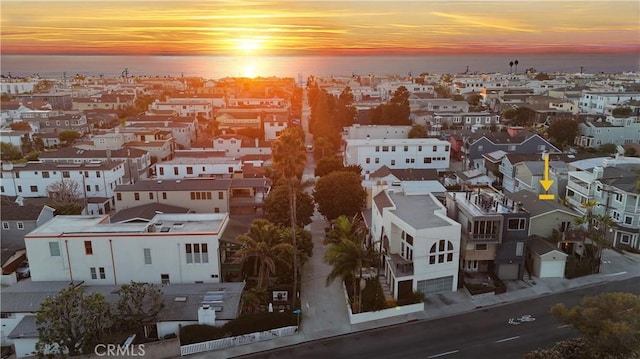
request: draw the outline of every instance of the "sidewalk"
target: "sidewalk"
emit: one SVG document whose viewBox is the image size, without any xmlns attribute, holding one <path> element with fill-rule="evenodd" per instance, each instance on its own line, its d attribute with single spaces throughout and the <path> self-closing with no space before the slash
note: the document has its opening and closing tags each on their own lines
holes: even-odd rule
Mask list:
<svg viewBox="0 0 640 359">
<path fill-rule="evenodd" d="M 423 312 L 354 325 L 349 324 L 344 303 L 338 305 L 342 300 L 335 301 L 334 285 L 324 288 L 324 280 L 326 268 L 322 268 L 318 262 L 320 252 L 326 250 L 319 240 L 314 249 L 314 258 L 305 268 L 306 272 L 303 277 L 303 288 L 310 283 L 314 283 L 313 287 L 321 292 L 308 296 L 303 295 L 303 311 L 306 315 L 298 334 L 294 335 L 213 352 L 208 352 L 194 355 L 189 358 L 229 358 L 302 343 L 308 341 L 329 338 L 334 336 L 418 320 L 428 320 L 456 315 L 482 308 L 531 299 L 548 294 L 563 292 L 582 287 L 640 276 L 640 255 L 626 252 L 622 254 L 609 250 L 604 250 L 601 268 L 601 273 L 573 279 L 557 278 L 526 278 L 522 281 L 506 281 L 507 292 L 499 295 L 487 294 L 472 297 L 464 287 L 458 291 L 427 296 L 425 300 L 425 308 Z M 320 229 L 312 227 L 314 243 L 317 239 L 316 232 Z M 311 303 L 318 306 L 316 310 L 311 309 Z M 306 308 L 306 300 L 309 300 L 310 307 Z M 330 310 L 332 305 L 336 305 L 335 310 Z"/>
</svg>

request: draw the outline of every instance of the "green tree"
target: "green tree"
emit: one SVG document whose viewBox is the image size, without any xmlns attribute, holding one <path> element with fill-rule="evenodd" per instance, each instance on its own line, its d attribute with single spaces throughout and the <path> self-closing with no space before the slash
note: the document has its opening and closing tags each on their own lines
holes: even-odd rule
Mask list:
<svg viewBox="0 0 640 359">
<path fill-rule="evenodd" d="M 615 107 L 617 108 L 613 109 L 612 114 L 614 117 L 628 117 L 632 115 L 632 109 L 629 107 Z"/>
<path fill-rule="evenodd" d="M 436 87 L 435 85 L 434 91 L 437 99 L 438 98 L 449 98 L 452 96 L 450 88 L 448 86 L 438 85 Z"/>
<path fill-rule="evenodd" d="M 117 307 L 119 322 L 118 329 L 132 329 L 141 328 L 156 322 L 158 314 L 164 309 L 165 305 L 162 295 L 162 291 L 160 287 L 154 284 L 147 283 L 131 282 L 132 283 L 122 285 L 118 291 L 119 297 Z"/>
<path fill-rule="evenodd" d="M 334 157 L 337 151 L 337 147 L 335 143 L 329 139 L 325 137 L 315 137 L 313 143 L 314 141 L 314 149 L 313 151 L 314 159 L 320 160 L 326 157 Z"/>
<path fill-rule="evenodd" d="M 297 226 L 293 235 L 291 232 L 291 227 L 284 227 L 280 229 L 281 236 L 283 241 L 290 244 L 293 237 L 295 234 L 296 242 L 299 264 L 302 268 L 304 265 L 312 255 L 314 246 L 313 243 L 311 233 L 303 228 Z M 286 255 L 290 253 L 285 253 Z M 292 252 L 289 254 L 293 254 Z"/>
<path fill-rule="evenodd" d="M 270 275 L 275 274 L 276 270 L 276 262 L 280 261 L 286 263 L 284 259 L 287 252 L 292 251 L 295 247 L 290 244 L 283 241 L 278 227 L 264 219 L 257 219 L 252 222 L 248 231 L 244 234 L 238 236 L 236 240 L 244 244 L 238 252 L 241 260 L 245 265 L 250 258 L 254 263 L 253 273 L 258 275 L 257 283 L 257 287 L 267 289 Z"/>
<path fill-rule="evenodd" d="M 53 88 L 54 84 L 52 81 L 48 80 L 41 80 L 34 86 L 33 91 L 35 93 L 45 93 L 49 92 Z"/>
<path fill-rule="evenodd" d="M 611 143 L 605 143 L 607 144 L 603 144 L 598 148 L 598 152 L 605 154 L 613 154 L 617 152 L 617 147 L 615 144 Z"/>
<path fill-rule="evenodd" d="M 255 287 L 244 291 L 242 295 L 242 314 L 248 314 L 258 312 L 262 306 L 266 306 L 269 300 L 269 293 L 263 288 Z"/>
<path fill-rule="evenodd" d="M 503 117 L 508 120 L 510 125 L 521 126 L 532 126 L 535 121 L 536 112 L 533 110 L 526 107 L 519 107 L 515 109 L 509 109 L 503 112 Z"/>
<path fill-rule="evenodd" d="M 409 100 L 410 94 L 406 87 L 400 86 L 394 93 L 388 104 L 382 104 L 373 109 L 371 113 L 371 120 L 372 124 L 381 125 L 409 125 L 411 122 L 409 118 L 410 112 Z"/>
<path fill-rule="evenodd" d="M 61 131 L 58 136 L 59 139 L 63 144 L 68 145 L 70 144 L 77 139 L 81 137 L 80 133 L 79 133 L 75 131 L 68 130 L 66 131 Z"/>
<path fill-rule="evenodd" d="M 4 161 L 14 161 L 22 158 L 22 153 L 21 153 L 19 148 L 9 143 L 4 142 L 0 142 L 0 156 L 3 162 Z"/>
<path fill-rule="evenodd" d="M 341 215 L 345 215 L 351 217 L 358 213 L 364 208 L 366 196 L 366 190 L 362 187 L 360 175 L 350 172 L 339 171 L 331 173 L 319 179 L 313 192 L 314 201 L 318 204 L 318 211 L 329 220 L 333 220 Z"/>
<path fill-rule="evenodd" d="M 297 221 L 296 217 L 297 199 L 297 194 L 296 187 L 301 187 L 301 179 L 306 159 L 306 149 L 304 144 L 305 134 L 301 128 L 297 127 L 290 127 L 285 129 L 274 143 L 272 147 L 272 156 L 274 167 L 283 180 L 288 187 L 289 197 L 290 226 L 295 229 Z M 294 304 L 297 297 L 298 274 L 299 268 L 297 257 L 297 251 L 294 251 L 293 260 L 293 288 L 292 303 Z M 296 241 L 295 232 L 292 230 L 292 239 L 293 247 L 297 248 Z"/>
<path fill-rule="evenodd" d="M 596 296 L 584 298 L 582 305 L 568 309 L 562 302 L 551 307 L 551 313 L 561 322 L 572 325 L 581 335 L 594 358 L 637 358 L 640 354 L 640 296 L 630 293 L 614 292 L 616 293 L 603 293 Z"/>
<path fill-rule="evenodd" d="M 289 206 L 283 206 L 282 203 L 290 203 L 288 186 L 284 185 L 278 185 L 271 190 L 264 203 L 264 210 L 266 214 L 266 219 L 275 224 L 280 225 L 285 225 L 290 224 L 291 215 Z M 313 197 L 298 186 L 296 189 L 296 226 L 304 226 L 311 223 L 311 217 L 313 216 L 314 208 Z"/>
<path fill-rule="evenodd" d="M 556 144 L 562 147 L 573 144 L 575 138 L 578 133 L 578 122 L 573 119 L 569 118 L 561 118 L 553 121 L 548 128 L 547 132 L 550 137 L 554 142 Z"/>
<path fill-rule="evenodd" d="M 322 177 L 332 172 L 341 171 L 345 168 L 341 159 L 337 157 L 323 157 L 318 161 L 314 170 L 314 175 L 318 177 Z"/>
<path fill-rule="evenodd" d="M 363 263 L 367 257 L 367 254 L 363 244 L 359 239 L 355 239 L 342 237 L 339 242 L 331 244 L 325 254 L 324 261 L 332 266 L 332 270 L 328 275 L 326 279 L 326 286 L 330 285 L 335 279 L 340 278 L 347 283 L 350 288 L 353 288 L 353 293 L 354 303 L 361 303 L 360 292 L 361 294 L 360 281 Z M 358 305 L 354 312 L 359 312 L 361 305 Z"/>
<path fill-rule="evenodd" d="M 625 151 L 624 156 L 629 157 L 636 157 L 638 156 L 637 149 L 636 151 L 635 147 L 629 147 L 625 149 Z"/>
<path fill-rule="evenodd" d="M 85 287 L 71 285 L 54 296 L 46 298 L 41 304 L 40 310 L 36 314 L 36 325 L 38 332 L 39 340 L 35 347 L 41 357 L 48 351 L 52 351 L 56 354 L 63 357 L 67 355 L 73 356 L 85 353 L 92 353 L 95 345 L 99 344 L 111 328 L 113 315 L 109 304 L 101 293 L 85 294 Z"/>
<path fill-rule="evenodd" d="M 413 125 L 411 129 L 408 133 L 408 138 L 426 138 L 428 137 L 426 128 L 424 126 L 415 124 L 417 125 Z"/>
</svg>

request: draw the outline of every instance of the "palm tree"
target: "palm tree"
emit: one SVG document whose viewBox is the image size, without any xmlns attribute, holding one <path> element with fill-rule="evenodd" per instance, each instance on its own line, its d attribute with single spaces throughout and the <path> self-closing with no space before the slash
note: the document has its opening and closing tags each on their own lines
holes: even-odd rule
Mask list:
<svg viewBox="0 0 640 359">
<path fill-rule="evenodd" d="M 268 292 L 264 289 L 260 287 L 255 287 L 245 291 L 242 295 L 242 313 L 252 313 L 256 312 L 260 309 L 261 305 L 264 305 L 268 302 L 269 296 Z"/>
<path fill-rule="evenodd" d="M 280 262 L 287 263 L 284 259 L 287 253 L 293 250 L 293 245 L 281 241 L 280 229 L 265 219 L 258 219 L 253 221 L 247 233 L 238 236 L 236 239 L 243 243 L 243 247 L 238 251 L 241 261 L 245 263 L 250 259 L 254 260 L 254 272 L 258 273 L 257 288 L 266 288 L 269 282 L 269 276 L 276 273 L 276 262 Z"/>
<path fill-rule="evenodd" d="M 514 61 L 515 69 L 515 73 L 517 73 L 517 67 L 519 62 L 517 59 Z"/>
<path fill-rule="evenodd" d="M 357 213 L 352 219 L 344 215 L 340 216 L 334 220 L 332 228 L 326 235 L 323 244 L 327 245 L 330 244 L 338 244 L 341 240 L 345 238 L 355 242 L 359 242 L 363 241 L 364 235 L 364 227 Z"/>
<path fill-rule="evenodd" d="M 304 143 L 304 133 L 301 128 L 293 127 L 289 127 L 283 131 L 272 147 L 272 155 L 274 166 L 279 174 L 288 185 L 289 195 L 289 203 L 291 222 L 291 227 L 295 228 L 297 222 L 296 217 L 296 194 L 295 187 L 300 181 L 306 160 L 306 153 Z M 298 253 L 294 250 L 293 261 L 293 285 L 292 306 L 295 306 L 297 295 L 298 261 Z M 297 248 L 295 231 L 291 231 L 293 247 Z"/>
<path fill-rule="evenodd" d="M 512 73 L 514 62 L 512 61 L 509 62 L 510 69 L 510 73 Z"/>
<path fill-rule="evenodd" d="M 332 244 L 326 252 L 324 260 L 333 267 L 326 279 L 326 286 L 330 285 L 336 278 L 340 278 L 344 281 L 351 284 L 353 291 L 353 298 L 358 300 L 358 311 L 360 311 L 361 303 L 361 295 L 358 295 L 361 291 L 359 280 L 361 278 L 363 261 L 366 256 L 366 252 L 361 243 L 356 242 L 346 238 L 342 238 L 338 243 Z M 360 274 L 359 278 L 356 278 L 356 273 Z"/>
</svg>

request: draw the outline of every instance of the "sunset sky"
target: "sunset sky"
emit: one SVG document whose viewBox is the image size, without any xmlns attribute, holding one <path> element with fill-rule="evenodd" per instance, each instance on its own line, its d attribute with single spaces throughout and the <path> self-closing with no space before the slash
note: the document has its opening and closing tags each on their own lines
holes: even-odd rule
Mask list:
<svg viewBox="0 0 640 359">
<path fill-rule="evenodd" d="M 255 1 L 251 0 L 211 1 L 114 1 L 110 0 L 46 1 L 1 0 L 1 49 L 3 54 L 78 54 L 221 55 L 249 53 L 271 55 L 290 54 L 349 54 L 509 52 L 535 53 L 546 52 L 640 52 L 640 1 L 406 1 Z"/>
</svg>

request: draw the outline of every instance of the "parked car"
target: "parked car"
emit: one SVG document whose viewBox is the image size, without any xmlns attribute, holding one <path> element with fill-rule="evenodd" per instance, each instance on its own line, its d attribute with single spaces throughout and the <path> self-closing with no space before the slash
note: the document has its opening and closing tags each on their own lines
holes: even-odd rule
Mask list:
<svg viewBox="0 0 640 359">
<path fill-rule="evenodd" d="M 16 274 L 18 279 L 26 278 L 30 277 L 30 271 L 29 264 L 26 260 L 20 267 L 16 269 Z"/>
</svg>

